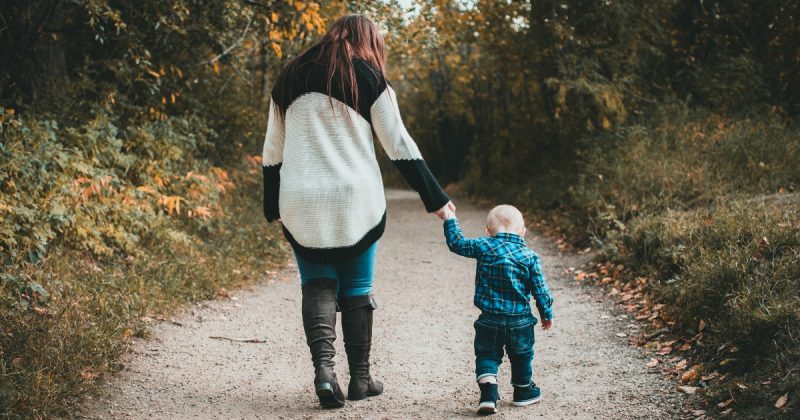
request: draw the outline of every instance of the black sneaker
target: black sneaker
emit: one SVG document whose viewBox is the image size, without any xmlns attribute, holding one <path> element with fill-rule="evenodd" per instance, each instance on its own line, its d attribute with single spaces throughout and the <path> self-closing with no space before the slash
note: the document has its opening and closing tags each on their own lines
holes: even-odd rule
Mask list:
<svg viewBox="0 0 800 420">
<path fill-rule="evenodd" d="M 481 392 L 478 409 L 478 413 L 484 415 L 493 414 L 497 412 L 497 401 L 499 400 L 498 383 L 479 383 L 479 387 Z"/>
<path fill-rule="evenodd" d="M 527 387 L 520 387 L 514 386 L 513 400 L 512 404 L 516 406 L 525 406 L 530 405 L 537 402 L 541 400 L 541 391 L 534 383 L 530 383 Z"/>
</svg>

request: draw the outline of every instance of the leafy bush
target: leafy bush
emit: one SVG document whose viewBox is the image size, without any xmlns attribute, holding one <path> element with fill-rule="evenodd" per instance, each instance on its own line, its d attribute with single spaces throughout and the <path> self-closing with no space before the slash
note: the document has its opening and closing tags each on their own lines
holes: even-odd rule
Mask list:
<svg viewBox="0 0 800 420">
<path fill-rule="evenodd" d="M 118 128 L 113 117 L 102 113 L 82 126 L 60 128 L 55 121 L 13 121 L 0 129 L 0 158 L 4 163 L 4 170 L 0 175 L 0 255 L 5 266 L 24 260 L 38 262 L 56 237 L 65 245 L 88 250 L 99 256 L 135 253 L 142 237 L 157 235 L 174 239 L 180 238 L 176 226 L 167 224 L 167 218 L 178 218 L 197 227 L 209 227 L 220 212 L 219 200 L 223 192 L 233 187 L 226 172 L 197 159 L 194 155 L 212 133 L 197 120 L 173 118 L 143 122 L 127 131 Z"/>
<path fill-rule="evenodd" d="M 690 211 L 656 213 L 633 221 L 625 232 L 615 238 L 620 250 L 614 258 L 655 279 L 660 279 L 651 290 L 659 301 L 668 303 L 666 310 L 676 322 L 676 331 L 695 331 L 701 319 L 705 324 L 703 346 L 697 348 L 697 355 L 707 371 L 720 370 L 748 385 L 745 389 L 732 382 L 717 384 L 710 395 L 718 402 L 734 396 L 739 414 L 765 415 L 768 411 L 760 411 L 789 391 L 795 399 L 800 383 L 800 372 L 795 371 L 800 361 L 800 211 L 800 196 L 783 194 L 757 198 L 746 198 L 717 202 L 710 206 Z"/>
<path fill-rule="evenodd" d="M 173 223 L 156 224 L 157 234 L 142 235 L 137 244 L 138 251 L 123 258 L 105 258 L 99 261 L 88 252 L 61 244 L 51 246 L 47 254 L 38 263 L 24 262 L 0 273 L 0 417 L 43 418 L 74 415 L 76 406 L 87 392 L 94 391 L 106 374 L 120 370 L 117 358 L 129 346 L 131 338 L 147 335 L 147 323 L 166 317 L 183 302 L 211 298 L 229 288 L 258 280 L 281 264 L 285 257 L 278 229 L 264 224 L 258 188 L 251 180 L 258 180 L 257 172 L 237 175 L 237 188 L 219 203 L 226 211 L 215 219 L 215 228 L 210 231 L 203 223 L 176 230 Z M 171 235 L 179 235 L 183 240 L 166 239 Z"/>
<path fill-rule="evenodd" d="M 701 345 L 691 350 L 705 372 L 721 371 L 725 380 L 710 383 L 709 399 L 714 403 L 734 397 L 736 402 L 728 407 L 743 415 L 766 416 L 775 400 L 787 392 L 796 397 L 800 376 L 795 368 L 800 361 L 800 243 L 800 199 L 796 191 L 800 183 L 796 162 L 800 162 L 800 130 L 795 123 L 774 114 L 734 119 L 673 104 L 661 107 L 643 124 L 632 124 L 588 140 L 578 183 L 566 190 L 563 207 L 572 228 L 601 250 L 599 259 L 621 264 L 631 270 L 626 280 L 634 284 L 642 278 L 651 279 L 647 289 L 655 300 L 664 304 L 675 335 L 695 336 L 700 320 L 706 325 Z"/>
</svg>

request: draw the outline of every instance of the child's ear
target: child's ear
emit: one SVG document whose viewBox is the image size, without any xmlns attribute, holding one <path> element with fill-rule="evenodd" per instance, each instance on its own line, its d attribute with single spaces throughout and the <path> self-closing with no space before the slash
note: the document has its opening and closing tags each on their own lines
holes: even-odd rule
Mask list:
<svg viewBox="0 0 800 420">
<path fill-rule="evenodd" d="M 492 236 L 492 234 L 488 226 L 485 226 L 485 231 L 488 236 Z"/>
<path fill-rule="evenodd" d="M 527 230 L 524 226 L 521 228 L 520 235 L 521 236 L 524 238 L 527 231 Z"/>
</svg>

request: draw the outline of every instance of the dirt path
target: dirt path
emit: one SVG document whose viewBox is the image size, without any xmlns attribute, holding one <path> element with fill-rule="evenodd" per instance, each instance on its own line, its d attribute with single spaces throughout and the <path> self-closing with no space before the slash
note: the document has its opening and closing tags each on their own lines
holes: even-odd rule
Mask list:
<svg viewBox="0 0 800 420">
<path fill-rule="evenodd" d="M 293 266 L 274 280 L 235 293 L 234 299 L 208 302 L 193 306 L 175 319 L 182 325 L 163 323 L 154 328 L 154 338 L 136 344 L 131 355 L 124 362 L 127 368 L 107 386 L 108 399 L 89 402 L 85 412 L 91 418 L 407 418 L 413 416 L 425 418 L 473 417 L 478 391 L 473 379 L 472 324 L 478 312 L 472 305 L 474 262 L 451 254 L 444 244 L 441 225 L 434 217 L 426 215 L 415 193 L 388 191 L 389 217 L 387 231 L 379 246 L 375 290 L 380 309 L 376 312 L 373 375 L 386 383 L 386 392 L 381 396 L 347 404 L 343 410 L 320 410 L 312 390 L 313 371 L 302 331 L 300 312 L 300 290 Z M 501 367 L 501 398 L 497 418 L 663 418 L 677 416 L 681 399 L 673 392 L 674 386 L 646 368 L 644 356 L 615 333 L 632 332 L 636 327 L 617 313 L 593 289 L 580 286 L 563 274 L 565 268 L 579 263 L 575 257 L 557 255 L 539 238 L 531 237 L 527 243 L 540 254 L 555 298 L 556 319 L 553 331 L 536 330 L 535 382 L 543 389 L 543 401 L 527 408 L 511 407 L 510 373 L 507 361 Z M 459 218 L 468 236 L 481 235 L 485 210 L 459 202 Z M 348 377 L 340 332 L 337 341 L 337 373 L 345 390 Z M 266 340 L 266 343 L 245 343 L 216 340 L 210 336 Z"/>
</svg>

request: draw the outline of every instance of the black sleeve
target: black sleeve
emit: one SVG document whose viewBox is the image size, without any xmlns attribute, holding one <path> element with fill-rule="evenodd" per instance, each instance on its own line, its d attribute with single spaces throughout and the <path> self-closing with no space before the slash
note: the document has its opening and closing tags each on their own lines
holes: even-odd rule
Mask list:
<svg viewBox="0 0 800 420">
<path fill-rule="evenodd" d="M 421 199 L 427 211 L 431 212 L 439 210 L 451 200 L 442 189 L 430 171 L 424 160 L 420 159 L 407 160 L 401 159 L 392 161 L 395 166 L 410 186 L 419 193 Z"/>
<path fill-rule="evenodd" d="M 279 206 L 280 171 L 282 164 L 276 164 L 278 165 L 263 166 L 264 186 L 264 214 L 268 222 L 280 219 Z"/>
</svg>

